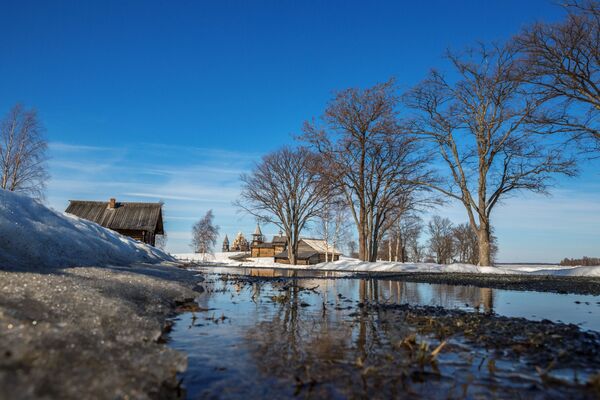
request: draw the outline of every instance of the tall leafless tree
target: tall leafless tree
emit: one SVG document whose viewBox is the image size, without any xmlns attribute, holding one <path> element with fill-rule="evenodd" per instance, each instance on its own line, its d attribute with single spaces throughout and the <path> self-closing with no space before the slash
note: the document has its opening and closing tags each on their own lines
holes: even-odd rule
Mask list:
<svg viewBox="0 0 600 400">
<path fill-rule="evenodd" d="M 212 210 L 210 210 L 193 226 L 192 239 L 192 246 L 195 252 L 203 254 L 203 257 L 211 253 L 216 243 L 220 226 L 214 225 L 214 216 Z"/>
<path fill-rule="evenodd" d="M 477 264 L 479 255 L 477 235 L 474 232 L 468 223 L 460 224 L 454 227 L 452 232 L 454 244 L 455 254 L 457 261 L 463 263 Z"/>
<path fill-rule="evenodd" d="M 43 136 L 44 130 L 35 110 L 26 110 L 22 105 L 17 104 L 9 112 L 0 123 L 0 189 L 22 192 L 35 197 L 42 197 L 48 175 L 45 163 L 47 159 L 46 153 L 47 143 Z"/>
<path fill-rule="evenodd" d="M 454 252 L 457 261 L 462 263 L 477 264 L 479 263 L 479 257 L 478 240 L 477 236 L 471 227 L 469 223 L 465 223 L 454 226 L 453 230 Z M 491 239 L 490 249 L 492 261 L 494 260 L 498 250 L 497 241 L 496 237 L 491 233 L 490 239 Z"/>
<path fill-rule="evenodd" d="M 535 85 L 536 90 L 548 100 L 554 100 L 552 105 L 558 130 L 574 134 L 577 139 L 587 139 L 583 143 L 591 143 L 595 151 L 600 151 L 600 2 L 585 0 L 565 4 L 568 14 L 565 20 L 557 23 L 537 23 L 525 29 L 515 40 L 525 56 L 526 78 Z"/>
<path fill-rule="evenodd" d="M 325 253 L 325 261 L 331 261 L 334 257 L 334 253 L 343 241 L 348 238 L 349 219 L 348 211 L 345 203 L 341 197 L 332 195 L 329 201 L 324 205 L 315 222 L 315 233 L 325 241 L 326 252 Z"/>
<path fill-rule="evenodd" d="M 418 150 L 415 138 L 407 134 L 399 125 L 397 115 L 398 98 L 392 80 L 363 90 L 352 88 L 338 92 L 327 107 L 319 125 L 314 121 L 305 123 L 303 139 L 322 155 L 324 163 L 324 172 L 329 175 L 329 180 L 338 185 L 356 225 L 358 233 L 359 259 L 367 261 L 376 261 L 379 243 L 393 222 L 392 215 L 399 209 L 405 208 L 405 204 L 420 188 L 412 183 L 426 178 L 428 170 L 426 160 Z"/>
<path fill-rule="evenodd" d="M 422 262 L 426 254 L 426 246 L 420 243 L 419 241 L 423 227 L 420 223 L 415 228 L 409 236 L 408 236 L 406 241 L 407 245 L 407 251 L 408 257 L 407 261 L 416 262 Z"/>
<path fill-rule="evenodd" d="M 422 227 L 422 222 L 420 218 L 413 213 L 406 213 L 396 220 L 393 226 L 389 229 L 385 240 L 384 240 L 387 250 L 387 254 L 380 253 L 380 258 L 385 258 L 389 261 L 406 262 L 411 258 L 411 247 L 418 243 L 418 239 L 420 235 Z"/>
<path fill-rule="evenodd" d="M 357 251 L 356 253 L 357 246 L 356 242 L 352 239 L 350 241 L 349 239 L 346 245 L 348 252 L 348 256 L 354 258 L 358 256 Z"/>
<path fill-rule="evenodd" d="M 497 204 L 509 195 L 523 190 L 546 193 L 553 174 L 574 175 L 574 160 L 563 157 L 563 149 L 548 145 L 535 122 L 543 101 L 534 96 L 529 96 L 523 74 L 524 70 L 517 60 L 517 50 L 513 47 L 494 46 L 490 48 L 483 46 L 477 50 L 471 51 L 462 56 L 450 53 L 448 57 L 459 77 L 454 83 L 439 72 L 433 70 L 426 80 L 406 94 L 405 100 L 418 114 L 408 122 L 412 131 L 431 142 L 437 149 L 446 183 L 423 183 L 452 199 L 458 200 L 466 209 L 470 225 L 479 238 L 479 265 L 491 265 L 491 214 Z M 548 130 L 553 125 L 549 121 Z"/>
<path fill-rule="evenodd" d="M 453 232 L 454 227 L 452 223 L 449 219 L 438 216 L 434 216 L 427 225 L 429 236 L 429 248 L 431 253 L 435 258 L 436 263 L 441 264 L 448 264 L 452 262 L 454 253 Z"/>
<path fill-rule="evenodd" d="M 328 201 L 331 190 L 324 182 L 320 174 L 320 157 L 306 148 L 301 147 L 296 149 L 285 148 L 266 155 L 250 174 L 240 176 L 243 184 L 240 199 L 235 203 L 241 208 L 262 221 L 274 224 L 284 231 L 287 238 L 288 257 L 291 264 L 297 264 L 298 244 L 301 233 L 308 223 L 319 215 Z"/>
</svg>

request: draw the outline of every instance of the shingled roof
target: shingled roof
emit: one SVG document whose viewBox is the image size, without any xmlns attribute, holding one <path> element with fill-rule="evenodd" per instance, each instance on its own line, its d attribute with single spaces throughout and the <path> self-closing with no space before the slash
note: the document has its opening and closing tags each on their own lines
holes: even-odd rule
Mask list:
<svg viewBox="0 0 600 400">
<path fill-rule="evenodd" d="M 104 227 L 114 230 L 136 230 L 153 232 L 160 235 L 164 234 L 162 215 L 162 203 L 128 202 L 112 202 L 114 207 L 113 209 L 110 202 L 71 200 L 65 212 L 95 222 Z"/>
<path fill-rule="evenodd" d="M 303 238 L 299 240 L 298 247 L 298 251 L 297 258 L 300 260 L 309 258 L 316 254 L 321 254 L 327 252 L 332 253 L 336 255 L 341 255 L 341 252 L 336 249 L 332 246 L 328 247 L 326 241 L 319 239 Z M 287 250 L 275 255 L 275 258 L 282 258 L 287 259 L 288 255 Z"/>
</svg>

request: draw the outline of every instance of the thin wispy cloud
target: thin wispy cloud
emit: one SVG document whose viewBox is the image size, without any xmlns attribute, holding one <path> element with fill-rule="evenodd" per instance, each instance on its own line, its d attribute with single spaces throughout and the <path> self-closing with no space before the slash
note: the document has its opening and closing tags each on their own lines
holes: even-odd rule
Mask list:
<svg viewBox="0 0 600 400">
<path fill-rule="evenodd" d="M 123 148 L 114 147 L 96 146 L 75 144 L 71 144 L 59 142 L 49 142 L 48 147 L 50 151 L 71 152 L 79 153 L 84 152 L 95 152 L 118 151 L 123 151 Z"/>
<path fill-rule="evenodd" d="M 130 147 L 81 146 L 54 142 L 51 147 L 50 171 L 52 175 L 47 196 L 51 206 L 64 211 L 69 199 L 107 200 L 110 196 L 126 201 L 165 201 L 165 226 L 169 234 L 168 249 L 173 252 L 189 251 L 192 225 L 210 208 L 215 214 L 217 224 L 221 226 L 221 235 L 233 235 L 239 231 L 250 233 L 254 228 L 255 220 L 232 205 L 240 193 L 239 176 L 253 167 L 261 155 L 227 150 L 144 143 Z M 499 261 L 534 261 L 555 262 L 562 258 L 596 254 L 595 244 L 600 243 L 600 203 L 596 199 L 599 187 L 590 186 L 584 191 L 570 187 L 553 189 L 551 197 L 529 194 L 508 199 L 495 210 L 492 219 L 500 246 Z M 464 223 L 468 219 L 461 205 L 449 203 L 424 215 L 425 223 L 433 213 L 446 216 L 456 223 Z"/>
<path fill-rule="evenodd" d="M 48 200 L 53 208 L 63 211 L 71 199 L 106 200 L 111 196 L 124 201 L 165 201 L 165 222 L 169 237 L 168 248 L 172 251 L 189 251 L 191 225 L 209 209 L 213 209 L 218 224 L 228 230 L 246 230 L 252 226 L 252 219 L 239 214 L 232 205 L 239 193 L 239 176 L 251 168 L 258 155 L 226 150 L 145 143 L 122 147 L 82 146 L 54 142 L 51 147 L 52 157 L 49 163 L 52 177 L 48 190 Z"/>
</svg>

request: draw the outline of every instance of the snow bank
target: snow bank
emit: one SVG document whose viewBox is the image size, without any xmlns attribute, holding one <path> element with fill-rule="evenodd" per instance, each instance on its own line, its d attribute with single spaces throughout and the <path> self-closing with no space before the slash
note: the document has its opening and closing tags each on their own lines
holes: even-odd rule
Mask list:
<svg viewBox="0 0 600 400">
<path fill-rule="evenodd" d="M 198 253 L 184 253 L 172 254 L 175 258 L 181 261 L 196 262 L 198 263 L 231 266 L 252 266 L 276 268 L 284 268 L 285 265 L 275 263 L 273 257 L 247 258 L 243 260 L 235 259 L 236 256 L 241 256 L 249 253 L 239 252 L 216 252 L 208 254 Z"/>
<path fill-rule="evenodd" d="M 242 252 L 218 252 L 216 253 L 184 253 L 174 254 L 173 256 L 178 259 L 184 261 L 197 262 L 220 263 L 230 264 L 236 261 L 229 258 L 245 254 Z"/>
<path fill-rule="evenodd" d="M 557 276 L 595 276 L 600 277 L 600 266 L 588 267 L 579 266 L 577 267 L 569 267 L 554 265 L 499 265 L 492 267 L 483 267 L 470 264 L 461 264 L 457 263 L 448 265 L 444 265 L 429 263 L 408 263 L 386 262 L 381 261 L 372 263 L 346 259 L 335 262 L 317 264 L 317 269 L 341 271 L 364 272 L 398 272 L 463 273 L 500 274 L 548 275 Z"/>
<path fill-rule="evenodd" d="M 68 214 L 57 212 L 46 207 L 37 201 L 16 193 L 0 190 L 0 268 L 32 268 L 36 269 L 51 267 L 125 265 L 136 263 L 156 263 L 166 261 L 176 261 L 171 256 L 160 250 L 116 233 L 97 224 Z"/>
<path fill-rule="evenodd" d="M 174 257 L 191 261 L 204 262 L 208 264 L 215 262 L 221 265 L 235 266 L 292 269 L 303 269 L 354 272 L 387 272 L 392 273 L 403 272 L 452 273 L 511 274 L 567 276 L 593 276 L 600 277 L 600 266 L 587 267 L 579 266 L 575 267 L 555 265 L 535 265 L 527 264 L 517 265 L 509 264 L 490 267 L 482 267 L 470 264 L 458 264 L 443 265 L 432 263 L 407 263 L 379 261 L 375 262 L 365 262 L 350 258 L 343 257 L 338 261 L 307 266 L 303 265 L 292 266 L 284 264 L 277 264 L 272 257 L 256 258 L 250 258 L 243 261 L 228 258 L 241 253 L 216 253 L 203 260 L 200 254 L 178 254 Z"/>
</svg>

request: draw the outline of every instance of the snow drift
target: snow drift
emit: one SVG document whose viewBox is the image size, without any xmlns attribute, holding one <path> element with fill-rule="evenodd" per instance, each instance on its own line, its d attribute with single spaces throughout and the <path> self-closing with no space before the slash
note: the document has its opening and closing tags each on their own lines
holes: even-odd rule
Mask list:
<svg viewBox="0 0 600 400">
<path fill-rule="evenodd" d="M 125 265 L 136 263 L 156 263 L 176 260 L 161 250 L 121 235 L 92 222 L 74 216 L 49 209 L 39 202 L 26 196 L 0 189 L 0 268 L 30 268 L 34 269 L 54 267 Z"/>
<path fill-rule="evenodd" d="M 470 264 L 462 264 L 458 263 L 447 265 L 431 263 L 407 263 L 382 261 L 374 262 L 365 262 L 351 258 L 343 257 L 338 261 L 306 266 L 307 265 L 291 265 L 274 263 L 274 258 L 252 258 L 242 261 L 228 258 L 228 255 L 241 253 L 216 253 L 202 259 L 201 255 L 195 254 L 176 254 L 175 257 L 187 261 L 195 261 L 200 263 L 233 266 L 293 269 L 303 269 L 352 272 L 402 273 L 406 272 L 423 273 L 464 273 L 499 274 L 547 275 L 558 276 L 591 276 L 600 277 L 600 266 L 581 266 L 537 265 L 525 264 L 521 265 L 507 264 L 500 264 L 493 267 L 483 267 Z"/>
</svg>

